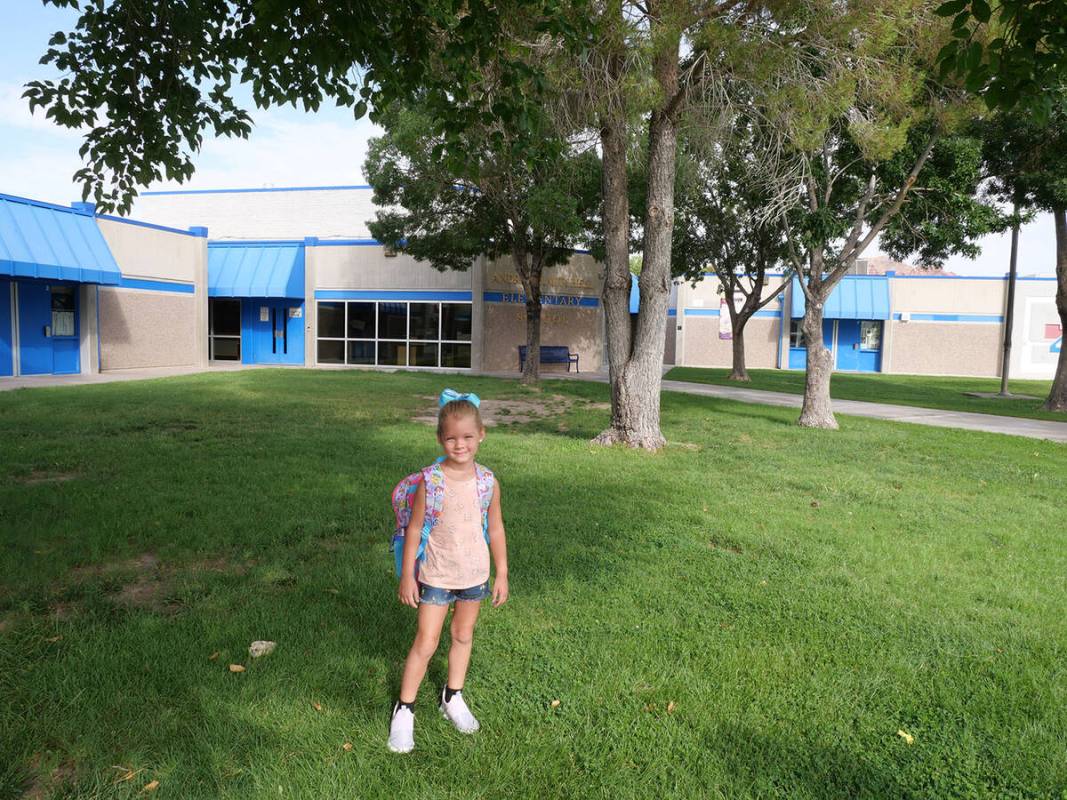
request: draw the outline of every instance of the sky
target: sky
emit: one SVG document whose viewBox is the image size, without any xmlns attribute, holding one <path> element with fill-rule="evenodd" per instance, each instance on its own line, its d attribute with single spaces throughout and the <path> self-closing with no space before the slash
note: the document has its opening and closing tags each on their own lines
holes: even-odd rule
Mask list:
<svg viewBox="0 0 1067 800">
<path fill-rule="evenodd" d="M 184 186 L 166 181 L 143 189 L 201 189 L 347 185 L 366 183 L 361 172 L 368 139 L 382 132 L 365 118 L 356 122 L 347 109 L 324 108 L 312 115 L 293 108 L 262 110 L 249 108 L 255 124 L 250 139 L 208 139 L 194 161 L 197 172 Z M 80 189 L 70 178 L 81 165 L 77 151 L 81 141 L 78 132 L 54 126 L 39 109 L 33 116 L 21 96 L 25 82 L 54 76 L 50 68 L 37 63 L 53 31 L 73 28 L 77 12 L 42 5 L 40 0 L 5 0 L 5 24 L 0 30 L 0 192 L 62 204 L 80 199 Z M 1051 216 L 1043 213 L 1020 232 L 1019 274 L 1054 274 L 1054 230 Z M 957 257 L 949 260 L 943 268 L 957 274 L 1002 275 L 1007 272 L 1010 249 L 1009 234 L 987 237 L 980 242 L 982 253 L 975 261 Z M 876 249 L 863 255 L 878 255 Z"/>
</svg>

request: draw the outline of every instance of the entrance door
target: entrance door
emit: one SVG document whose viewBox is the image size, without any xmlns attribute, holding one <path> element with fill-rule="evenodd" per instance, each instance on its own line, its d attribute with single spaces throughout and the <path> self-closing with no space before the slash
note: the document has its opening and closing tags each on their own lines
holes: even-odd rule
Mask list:
<svg viewBox="0 0 1067 800">
<path fill-rule="evenodd" d="M 838 320 L 836 369 L 841 370 L 867 372 L 880 372 L 880 358 L 882 322 L 875 320 L 865 320 L 844 319 Z"/>
<path fill-rule="evenodd" d="M 837 322 L 838 327 L 837 336 L 837 349 L 836 370 L 855 371 L 859 369 L 859 346 L 860 342 L 859 327 L 859 321 L 852 319 L 842 319 Z"/>
<path fill-rule="evenodd" d="M 53 284 L 17 282 L 20 375 L 49 374 L 75 374 L 80 372 L 80 361 L 77 310 L 77 286 Z"/>
<path fill-rule="evenodd" d="M 254 299 L 246 301 L 251 305 L 251 362 L 261 364 L 303 364 L 304 358 L 303 302 L 298 300 Z"/>
</svg>

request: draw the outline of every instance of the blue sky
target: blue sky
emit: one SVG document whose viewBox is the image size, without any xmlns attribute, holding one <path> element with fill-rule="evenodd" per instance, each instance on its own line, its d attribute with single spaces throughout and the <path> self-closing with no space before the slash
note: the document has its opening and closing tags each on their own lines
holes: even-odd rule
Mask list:
<svg viewBox="0 0 1067 800">
<path fill-rule="evenodd" d="M 146 189 L 174 188 L 205 189 L 215 188 L 363 184 L 362 167 L 368 139 L 380 132 L 367 120 L 353 121 L 349 110 L 329 108 L 312 115 L 287 108 L 264 111 L 251 109 L 256 128 L 248 140 L 208 140 L 195 161 L 197 172 L 185 186 L 162 183 Z M 54 75 L 38 62 L 53 31 L 72 28 L 77 12 L 42 5 L 40 0 L 5 0 L 5 24 L 0 30 L 0 192 L 65 204 L 80 197 L 80 191 L 70 176 L 81 166 L 77 151 L 81 141 L 77 132 L 55 127 L 39 112 L 32 117 L 20 96 L 27 81 Z M 1021 232 L 1019 269 L 1021 274 L 1050 274 L 1054 272 L 1054 235 L 1051 217 L 1043 214 Z M 1009 236 L 987 237 L 982 243 L 983 253 L 976 261 L 954 258 L 944 268 L 959 274 L 1000 275 L 1008 270 Z"/>
</svg>

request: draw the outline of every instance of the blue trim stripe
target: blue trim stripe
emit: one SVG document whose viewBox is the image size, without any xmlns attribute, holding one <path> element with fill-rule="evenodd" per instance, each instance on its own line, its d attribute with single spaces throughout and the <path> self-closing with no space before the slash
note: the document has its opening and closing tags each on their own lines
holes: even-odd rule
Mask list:
<svg viewBox="0 0 1067 800">
<path fill-rule="evenodd" d="M 720 316 L 720 309 L 716 308 L 711 309 L 707 308 L 694 308 L 688 307 L 684 309 L 685 316 L 707 316 L 716 317 Z M 770 318 L 781 318 L 781 311 L 758 310 L 754 315 L 755 317 Z"/>
<path fill-rule="evenodd" d="M 593 308 L 599 307 L 599 299 L 595 297 L 574 296 L 566 295 L 542 295 L 541 300 L 543 306 L 569 306 Z M 519 299 L 525 296 L 520 292 L 511 293 L 487 292 L 482 294 L 484 302 L 501 303 L 523 303 L 526 301 Z"/>
<path fill-rule="evenodd" d="M 181 283 L 152 280 L 137 279 L 122 277 L 117 285 L 122 288 L 192 294 L 195 293 L 195 285 L 190 283 Z"/>
<path fill-rule="evenodd" d="M 314 244 L 317 246 L 385 246 L 377 240 L 371 239 L 320 239 Z"/>
<path fill-rule="evenodd" d="M 305 244 L 305 240 L 301 239 L 267 240 L 242 239 L 238 240 L 213 240 L 208 243 L 209 249 L 230 248 L 267 247 L 287 247 L 300 246 Z"/>
<path fill-rule="evenodd" d="M 1003 315 L 955 314 L 917 313 L 910 313 L 910 321 L 954 322 L 971 323 L 991 323 L 1002 324 L 1004 320 Z M 893 320 L 899 322 L 902 318 L 901 313 L 893 313 Z"/>
<path fill-rule="evenodd" d="M 668 309 L 668 317 L 676 317 L 677 315 L 677 309 Z"/>
<path fill-rule="evenodd" d="M 248 188 L 232 188 L 197 190 L 163 190 L 142 192 L 141 196 L 190 195 L 233 193 L 256 193 L 279 192 L 315 191 L 332 190 L 368 190 L 373 188 L 369 185 L 337 185 L 333 186 L 276 187 Z"/>
<path fill-rule="evenodd" d="M 198 233 L 153 223 L 130 219 L 112 215 L 98 214 L 95 218 L 121 223 L 187 236 L 202 238 Z"/>
<path fill-rule="evenodd" d="M 373 290 L 315 290 L 315 296 L 316 300 L 362 300 L 407 301 L 472 301 L 472 293 L 468 291 L 395 291 Z"/>
</svg>

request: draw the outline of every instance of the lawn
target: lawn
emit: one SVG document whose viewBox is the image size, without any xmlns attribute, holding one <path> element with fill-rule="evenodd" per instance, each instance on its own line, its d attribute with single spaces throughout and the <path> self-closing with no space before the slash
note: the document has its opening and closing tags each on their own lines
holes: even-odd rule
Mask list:
<svg viewBox="0 0 1067 800">
<path fill-rule="evenodd" d="M 1067 422 L 1067 414 L 1045 411 L 1040 408 L 1051 389 L 1051 381 L 1027 380 L 1010 380 L 1009 389 L 1012 394 L 1030 395 L 1039 399 L 1012 398 L 1008 399 L 968 397 L 966 392 L 1000 392 L 1000 378 L 947 377 L 910 375 L 834 373 L 831 382 L 831 396 L 837 399 L 865 401 Z M 803 371 L 750 369 L 751 383 L 740 383 L 727 380 L 730 369 L 676 367 L 671 369 L 665 377 L 670 380 L 733 386 L 803 395 L 805 375 Z"/>
<path fill-rule="evenodd" d="M 607 424 L 605 385 L 571 381 L 547 383 L 543 395 L 502 380 L 346 371 L 251 370 L 154 381 L 0 392 L 0 798 L 613 798 L 1060 798 L 1067 789 L 1067 525 L 1067 448 L 1050 442 L 844 417 L 838 433 L 799 429 L 794 411 L 669 393 L 663 397 L 663 429 L 671 445 L 659 454 L 593 447 L 588 440 Z M 416 752 L 400 757 L 385 750 L 388 714 L 414 627 L 413 611 L 398 604 L 386 546 L 390 533 L 389 492 L 398 478 L 435 457 L 432 428 L 414 421 L 445 383 L 498 400 L 497 415 L 521 421 L 491 429 L 478 458 L 499 474 L 510 548 L 512 600 L 483 614 L 466 693 L 483 729 L 471 738 L 456 733 L 436 712 L 433 696 L 444 676 L 443 645 L 417 703 Z M 278 641 L 274 654 L 252 661 L 246 650 L 256 638 Z M 539 406 L 550 415 L 522 422 Z"/>
</svg>

